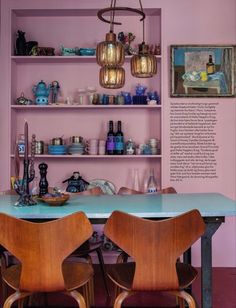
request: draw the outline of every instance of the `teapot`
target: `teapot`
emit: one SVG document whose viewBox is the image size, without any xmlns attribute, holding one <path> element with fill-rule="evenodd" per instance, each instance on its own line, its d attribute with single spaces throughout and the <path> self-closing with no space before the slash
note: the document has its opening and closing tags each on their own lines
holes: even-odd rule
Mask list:
<svg viewBox="0 0 236 308">
<path fill-rule="evenodd" d="M 38 84 L 33 86 L 32 90 L 35 96 L 35 103 L 37 104 L 44 105 L 48 104 L 48 98 L 50 91 L 50 85 L 47 86 L 45 82 L 42 79 Z"/>
</svg>

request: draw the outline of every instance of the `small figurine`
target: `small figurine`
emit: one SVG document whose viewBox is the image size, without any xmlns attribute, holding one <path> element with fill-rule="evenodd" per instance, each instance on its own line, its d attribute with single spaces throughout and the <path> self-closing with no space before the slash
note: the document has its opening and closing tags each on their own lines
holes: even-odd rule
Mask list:
<svg viewBox="0 0 236 308">
<path fill-rule="evenodd" d="M 136 50 L 134 49 L 130 46 L 132 41 L 134 41 L 135 37 L 135 35 L 133 33 L 129 32 L 126 34 L 124 32 L 120 32 L 118 35 L 118 40 L 123 44 L 125 49 L 125 53 L 128 55 L 137 54 Z"/>
<path fill-rule="evenodd" d="M 33 103 L 33 101 L 29 99 L 28 99 L 25 97 L 23 92 L 22 91 L 20 98 L 19 96 L 16 100 L 16 104 L 19 105 L 32 105 Z"/>
<path fill-rule="evenodd" d="M 26 42 L 26 55 L 32 55 L 32 50 L 33 48 L 37 48 L 38 46 L 38 42 L 36 41 L 30 41 Z"/>
<path fill-rule="evenodd" d="M 55 104 L 57 101 L 58 96 L 59 92 L 60 86 L 58 81 L 53 81 L 50 86 L 51 86 L 51 94 L 52 92 L 51 100 L 52 104 Z"/>
<path fill-rule="evenodd" d="M 16 55 L 19 56 L 23 56 L 21 55 L 25 56 L 26 54 L 26 45 L 25 32 L 18 30 L 17 32 L 18 36 L 16 40 Z"/>
<path fill-rule="evenodd" d="M 85 190 L 86 190 L 89 184 L 88 182 L 83 179 L 80 175 L 81 174 L 77 171 L 78 172 L 73 172 L 73 175 L 69 178 L 63 181 L 62 183 L 68 182 L 68 185 L 66 189 L 67 192 L 75 193 L 84 191 Z"/>
<path fill-rule="evenodd" d="M 47 86 L 46 83 L 42 80 L 36 85 L 34 85 L 32 90 L 35 96 L 35 103 L 38 105 L 47 105 L 48 103 L 48 98 L 50 91 L 50 85 Z"/>
<path fill-rule="evenodd" d="M 147 88 L 146 86 L 143 86 L 139 84 L 136 86 L 136 92 L 135 90 L 136 94 L 136 95 L 141 96 L 141 95 L 145 95 L 145 92 Z"/>
</svg>

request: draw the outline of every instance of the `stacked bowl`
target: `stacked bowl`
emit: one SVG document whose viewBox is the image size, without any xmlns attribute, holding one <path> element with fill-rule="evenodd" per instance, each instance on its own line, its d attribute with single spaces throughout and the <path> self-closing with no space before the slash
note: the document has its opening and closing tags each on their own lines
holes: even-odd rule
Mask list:
<svg viewBox="0 0 236 308">
<path fill-rule="evenodd" d="M 67 146 L 65 145 L 48 145 L 48 153 L 51 155 L 63 155 L 67 154 Z"/>
</svg>

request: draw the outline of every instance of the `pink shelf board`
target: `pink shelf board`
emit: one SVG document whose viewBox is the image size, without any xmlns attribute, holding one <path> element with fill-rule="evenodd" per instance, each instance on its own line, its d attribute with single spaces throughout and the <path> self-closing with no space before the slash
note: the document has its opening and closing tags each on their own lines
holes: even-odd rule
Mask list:
<svg viewBox="0 0 236 308">
<path fill-rule="evenodd" d="M 90 158 L 95 159 L 93 158 L 100 159 L 118 159 L 116 158 L 125 159 L 134 159 L 153 158 L 151 159 L 161 158 L 161 155 L 54 155 L 45 154 L 41 155 L 35 155 L 35 158 L 62 158 L 71 159 L 75 158 L 84 159 Z M 11 158 L 14 158 L 14 156 L 15 155 L 11 154 Z M 20 156 L 20 158 L 23 158 L 23 156 Z"/>
<path fill-rule="evenodd" d="M 11 56 L 11 60 L 12 60 L 17 63 L 53 63 L 57 62 L 64 63 L 75 62 L 92 61 L 96 62 L 96 56 L 63 56 L 57 55 L 55 56 Z M 128 61 L 132 58 L 131 54 L 124 57 Z M 158 59 L 161 59 L 161 55 L 156 55 L 157 60 Z"/>
<path fill-rule="evenodd" d="M 63 17 L 64 16 L 97 16 L 97 13 L 100 8 L 92 9 L 85 9 L 87 8 L 81 9 L 82 8 L 74 9 L 64 8 L 60 9 L 52 8 L 46 8 L 44 9 L 14 9 L 12 10 L 15 15 L 21 17 L 33 16 L 38 17 L 44 17 L 49 16 L 47 17 L 59 16 Z M 160 16 L 161 14 L 161 9 L 157 8 L 145 8 L 144 11 L 147 16 Z M 116 14 L 118 16 L 132 16 L 137 15 L 137 14 L 130 11 L 117 11 Z M 109 16 L 109 12 L 103 15 L 105 16 Z"/>
<path fill-rule="evenodd" d="M 11 105 L 11 108 L 15 110 L 29 110 L 34 109 L 32 110 L 39 109 L 47 109 L 51 110 L 60 109 L 69 109 L 67 110 L 74 109 L 122 109 L 159 109 L 163 106 L 159 105 L 73 105 L 60 104 L 56 105 L 44 105 L 40 106 L 36 105 Z"/>
</svg>

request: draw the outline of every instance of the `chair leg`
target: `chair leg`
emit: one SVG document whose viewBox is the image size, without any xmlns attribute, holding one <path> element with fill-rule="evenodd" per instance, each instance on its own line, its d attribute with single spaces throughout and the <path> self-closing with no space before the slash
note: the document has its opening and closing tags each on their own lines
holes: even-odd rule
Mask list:
<svg viewBox="0 0 236 308">
<path fill-rule="evenodd" d="M 88 283 L 88 289 L 89 301 L 91 306 L 95 306 L 94 290 L 94 279 L 93 277 L 88 281 L 87 285 Z"/>
<path fill-rule="evenodd" d="M 90 308 L 90 302 L 89 295 L 88 284 L 85 284 L 85 285 L 81 287 L 81 292 L 85 300 L 86 306 L 88 308 Z"/>
<path fill-rule="evenodd" d="M 122 251 L 117 258 L 116 264 L 117 263 L 127 263 L 128 259 L 128 255 L 123 251 Z"/>
<path fill-rule="evenodd" d="M 86 305 L 84 297 L 77 291 L 73 290 L 74 291 L 69 291 L 65 293 L 75 299 L 78 304 L 80 308 L 87 308 Z"/>
<path fill-rule="evenodd" d="M 101 270 L 103 278 L 104 284 L 108 297 L 110 297 L 110 294 L 107 281 L 107 276 L 106 274 L 104 261 L 101 249 L 100 247 L 96 249 L 96 252 L 98 257 Z"/>
<path fill-rule="evenodd" d="M 184 307 L 184 301 L 181 301 L 181 299 L 183 299 L 188 303 L 189 307 L 190 308 L 197 308 L 196 303 L 194 299 L 190 294 L 185 291 L 181 290 L 183 291 L 172 291 L 167 293 L 169 293 L 176 296 L 180 298 L 180 302 L 179 302 L 181 306 L 180 305 L 181 308 Z"/>
<path fill-rule="evenodd" d="M 14 293 L 8 297 L 4 303 L 3 308 L 10 308 L 12 304 L 16 301 L 19 301 L 18 306 L 19 307 L 23 307 L 23 300 L 24 298 L 29 296 L 32 293 L 24 292 L 18 292 L 18 291 Z"/>
<path fill-rule="evenodd" d="M 123 290 L 117 297 L 115 300 L 114 305 L 113 307 L 116 308 L 120 308 L 124 300 L 128 297 L 133 294 L 133 292 L 125 291 Z"/>
</svg>

